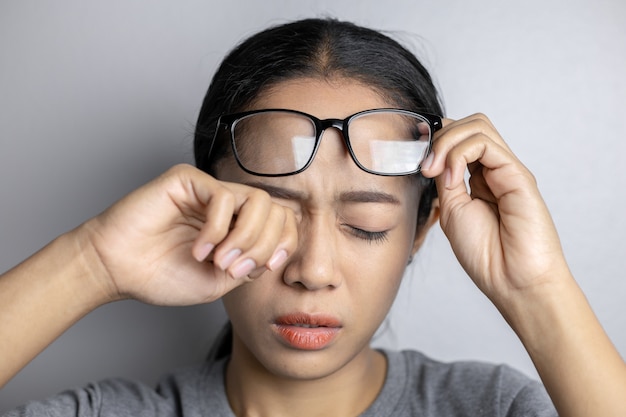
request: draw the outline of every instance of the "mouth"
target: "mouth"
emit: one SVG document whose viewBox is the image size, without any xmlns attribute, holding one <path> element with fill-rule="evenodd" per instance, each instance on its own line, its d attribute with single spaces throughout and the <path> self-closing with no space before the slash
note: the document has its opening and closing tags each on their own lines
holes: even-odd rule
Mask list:
<svg viewBox="0 0 626 417">
<path fill-rule="evenodd" d="M 340 322 L 337 318 L 326 315 L 312 315 L 301 313 L 295 313 L 278 317 L 273 324 L 273 328 L 276 334 L 283 343 L 292 348 L 302 350 L 320 350 L 325 348 L 330 345 L 340 332 L 342 327 Z"/>
</svg>

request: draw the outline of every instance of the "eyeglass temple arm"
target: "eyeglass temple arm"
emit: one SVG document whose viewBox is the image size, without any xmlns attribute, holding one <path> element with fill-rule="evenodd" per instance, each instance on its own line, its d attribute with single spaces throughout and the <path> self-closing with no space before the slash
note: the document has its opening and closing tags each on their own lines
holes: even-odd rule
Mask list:
<svg viewBox="0 0 626 417">
<path fill-rule="evenodd" d="M 442 121 L 442 117 L 437 115 L 424 113 L 419 113 L 428 120 L 432 127 L 432 131 L 434 132 L 440 130 L 443 126 Z"/>
</svg>

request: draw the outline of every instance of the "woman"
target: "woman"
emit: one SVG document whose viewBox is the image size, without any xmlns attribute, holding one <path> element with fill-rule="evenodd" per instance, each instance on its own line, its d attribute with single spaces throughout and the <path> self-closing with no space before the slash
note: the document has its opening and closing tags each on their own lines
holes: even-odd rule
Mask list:
<svg viewBox="0 0 626 417">
<path fill-rule="evenodd" d="M 596 319 L 567 268 L 555 229 L 530 172 L 517 160 L 486 117 L 477 114 L 458 121 L 444 120 L 430 76 L 412 54 L 380 33 L 339 21 L 310 19 L 272 28 L 248 39 L 227 56 L 213 79 L 199 116 L 195 144 L 197 168 L 178 166 L 123 199 L 104 213 L 64 235 L 0 279 L 0 307 L 4 318 L 0 326 L 1 382 L 5 382 L 75 321 L 102 304 L 126 298 L 162 305 L 190 305 L 222 298 L 233 328 L 216 344 L 214 359 L 198 367 L 177 372 L 163 381 L 158 390 L 123 381 L 105 381 L 24 407 L 24 416 L 54 411 L 60 414 L 148 415 L 439 415 L 620 415 L 625 411 L 620 396 L 626 389 L 626 367 Z M 438 219 L 467 274 L 504 315 L 527 349 L 547 389 L 508 368 L 476 363 L 441 364 L 415 352 L 375 351 L 368 343 L 390 308 L 405 269 L 430 228 Z M 469 195 L 462 177 L 467 166 L 471 172 Z"/>
</svg>

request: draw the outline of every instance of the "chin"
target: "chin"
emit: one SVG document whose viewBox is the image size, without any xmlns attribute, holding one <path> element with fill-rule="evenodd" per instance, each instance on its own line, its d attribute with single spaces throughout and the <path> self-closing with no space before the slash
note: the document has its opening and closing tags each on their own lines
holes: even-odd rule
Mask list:
<svg viewBox="0 0 626 417">
<path fill-rule="evenodd" d="M 266 371 L 278 377 L 292 380 L 305 381 L 310 381 L 323 379 L 341 371 L 353 358 L 353 355 L 341 354 L 331 349 L 315 351 L 289 350 L 281 349 L 280 353 L 270 351 L 266 358 L 263 354 L 256 358 L 260 365 L 264 367 Z"/>
</svg>

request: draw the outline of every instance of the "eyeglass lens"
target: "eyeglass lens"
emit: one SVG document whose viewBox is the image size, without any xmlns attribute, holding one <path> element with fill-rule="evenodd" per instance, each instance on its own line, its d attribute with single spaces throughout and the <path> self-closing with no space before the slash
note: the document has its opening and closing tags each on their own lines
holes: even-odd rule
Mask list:
<svg viewBox="0 0 626 417">
<path fill-rule="evenodd" d="M 236 155 L 242 165 L 248 170 L 259 174 L 276 175 L 291 173 L 303 169 L 312 157 L 314 152 L 316 136 L 316 127 L 314 122 L 307 117 L 296 113 L 280 111 L 272 111 L 249 115 L 237 121 L 233 126 L 233 141 Z M 354 157 L 363 168 L 372 172 L 383 174 L 400 175 L 416 172 L 428 152 L 431 134 L 430 126 L 427 121 L 418 115 L 393 111 L 376 111 L 360 114 L 349 121 L 347 134 Z"/>
</svg>

